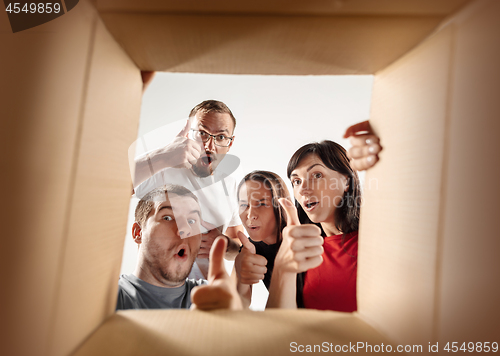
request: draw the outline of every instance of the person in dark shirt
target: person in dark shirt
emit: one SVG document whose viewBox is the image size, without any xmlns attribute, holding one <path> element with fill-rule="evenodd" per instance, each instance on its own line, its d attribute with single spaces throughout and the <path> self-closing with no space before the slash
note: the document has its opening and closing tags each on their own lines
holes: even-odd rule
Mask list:
<svg viewBox="0 0 500 356">
<path fill-rule="evenodd" d="M 284 182 L 277 174 L 267 171 L 255 171 L 246 175 L 238 186 L 237 194 L 240 218 L 249 236 L 249 239 L 242 233 L 237 234 L 243 246 L 235 260 L 235 268 L 238 281 L 238 290 L 244 301 L 245 306 L 249 306 L 252 292 L 252 285 L 262 280 L 269 290 L 275 257 L 280 247 L 282 236 L 282 230 L 286 225 L 286 219 L 285 214 L 278 200 L 284 198 L 290 199 L 288 191 Z"/>
</svg>

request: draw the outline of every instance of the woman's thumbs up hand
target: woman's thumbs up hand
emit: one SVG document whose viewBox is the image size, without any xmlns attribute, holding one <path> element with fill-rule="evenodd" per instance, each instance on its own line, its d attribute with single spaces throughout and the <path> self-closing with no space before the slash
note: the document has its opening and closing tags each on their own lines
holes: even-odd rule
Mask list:
<svg viewBox="0 0 500 356">
<path fill-rule="evenodd" d="M 321 229 L 315 225 L 311 224 L 301 225 L 298 216 L 296 207 L 287 199 L 283 198 L 279 201 L 286 213 L 287 219 L 287 225 L 282 232 L 283 240 L 275 260 L 275 268 L 279 268 L 283 272 L 288 272 L 299 273 L 318 266 L 322 263 L 323 245 L 324 240 L 321 234 Z"/>
</svg>

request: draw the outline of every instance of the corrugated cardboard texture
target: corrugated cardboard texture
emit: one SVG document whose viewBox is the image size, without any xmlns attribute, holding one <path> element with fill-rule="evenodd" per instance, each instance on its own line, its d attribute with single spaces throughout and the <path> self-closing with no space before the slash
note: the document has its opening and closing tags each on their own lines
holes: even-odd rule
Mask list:
<svg viewBox="0 0 500 356">
<path fill-rule="evenodd" d="M 13 347 L 22 355 L 46 354 L 51 323 L 54 316 L 57 291 L 60 282 L 61 258 L 66 232 L 67 212 L 71 204 L 68 198 L 72 191 L 73 168 L 80 117 L 91 38 L 91 24 L 97 16 L 82 6 L 79 10 L 39 27 L 12 34 L 5 11 L 0 15 L 2 52 L 0 57 L 1 69 L 0 119 L 2 173 L 0 177 L 2 192 L 2 200 L 0 217 L 3 226 L 1 268 L 3 272 L 1 300 L 2 318 L 2 353 L 15 354 Z"/>
<path fill-rule="evenodd" d="M 499 100 L 500 86 L 500 1 L 482 1 L 478 6 L 477 11 L 457 22 L 454 40 L 454 55 L 452 63 L 451 101 L 449 106 L 450 120 L 448 146 L 447 178 L 443 193 L 441 275 L 437 328 L 439 341 L 500 341 L 500 235 L 498 224 L 500 213 L 500 168 L 499 164 L 500 142 L 498 135 L 500 131 L 500 104 Z"/>
<path fill-rule="evenodd" d="M 290 354 L 291 343 L 295 341 L 299 345 L 320 345 L 324 343 L 336 345 L 346 345 L 366 342 L 372 345 L 388 345 L 389 341 L 353 314 L 306 310 L 301 310 L 291 313 L 285 310 L 273 310 L 262 312 L 230 312 L 226 311 L 208 312 L 181 310 L 134 310 L 119 312 L 105 322 L 74 355 L 79 356 L 118 355 L 122 356 L 143 355 L 205 355 L 209 356 L 230 355 L 275 355 Z"/>
<path fill-rule="evenodd" d="M 97 4 L 99 11 L 167 12 L 202 13 L 222 13 L 269 14 L 322 15 L 335 14 L 350 15 L 354 14 L 359 15 L 446 15 L 456 10 L 462 5 L 468 2 L 468 0 L 384 0 L 310 0 L 306 1 L 298 0 L 276 0 L 272 1 L 262 0 L 243 0 L 239 1 L 217 0 L 206 1 L 200 0 L 195 1 L 173 0 L 98 0 Z"/>
<path fill-rule="evenodd" d="M 433 308 L 435 292 L 438 227 L 441 181 L 443 162 L 447 95 L 449 76 L 449 63 L 451 56 L 451 29 L 446 29 L 430 39 L 408 55 L 377 75 L 374 82 L 371 119 L 383 141 L 384 149 L 379 164 L 366 175 L 365 205 L 361 215 L 358 295 L 359 309 L 363 315 L 377 323 L 390 336 L 399 341 L 411 335 L 413 342 L 426 343 L 432 339 Z"/>
<path fill-rule="evenodd" d="M 500 52 L 498 39 L 500 6 L 496 0 L 481 0 L 458 15 L 432 37 L 375 76 L 372 122 L 385 147 L 379 165 L 367 174 L 366 201 L 362 214 L 358 283 L 359 315 L 309 311 L 226 312 L 207 313 L 184 311 L 130 311 L 113 314 L 130 189 L 126 147 L 135 139 L 141 96 L 140 75 L 134 61 L 144 69 L 203 72 L 278 74 L 327 74 L 372 73 L 394 61 L 432 31 L 442 17 L 464 1 L 421 2 L 424 10 L 415 11 L 416 1 L 400 2 L 396 10 L 405 16 L 388 16 L 390 0 L 378 3 L 380 11 L 369 1 L 334 2 L 350 16 L 283 16 L 272 12 L 271 4 L 258 15 L 211 14 L 203 18 L 181 2 L 165 3 L 180 13 L 155 15 L 105 12 L 106 24 L 133 59 L 129 58 L 109 34 L 91 6 L 85 0 L 63 17 L 37 28 L 12 35 L 4 12 L 0 17 L 2 84 L 0 99 L 1 164 L 8 172 L 0 177 L 3 195 L 0 215 L 3 227 L 1 269 L 5 273 L 2 282 L 2 352 L 9 355 L 66 355 L 78 349 L 77 355 L 142 354 L 226 354 L 288 354 L 291 342 L 302 344 L 365 342 L 373 344 L 388 343 L 379 335 L 384 334 L 400 344 L 457 341 L 498 341 L 499 291 L 499 242 L 497 228 L 500 172 L 495 156 L 500 150 L 498 97 Z M 336 14 L 325 2 L 314 1 L 312 13 L 326 7 Z M 250 5 L 232 5 L 235 12 L 251 10 Z M 290 11 L 300 15 L 301 5 L 294 1 Z M 111 12 L 118 3 L 109 1 L 102 8 Z M 362 4 L 370 15 L 362 17 Z"/>
<path fill-rule="evenodd" d="M 125 232 L 130 190 L 130 180 L 126 150 L 136 136 L 140 111 L 140 96 L 141 84 L 138 70 L 99 21 L 96 25 L 85 102 L 78 155 L 71 209 L 68 218 L 68 229 L 56 313 L 56 317 L 51 355 L 66 355 L 89 333 L 101 323 L 104 318 L 114 312 L 117 292 L 117 280 L 123 249 L 123 238 Z"/>
<path fill-rule="evenodd" d="M 71 12 L 48 24 L 13 35 L 2 14 L 2 53 L 1 60 L 3 85 L 1 96 L 2 167 L 8 167 L 8 173 L 0 176 L 3 194 L 1 215 L 3 229 L 1 268 L 4 273 L 2 293 L 2 324 L 7 330 L 2 333 L 2 355 L 67 355 L 113 311 L 114 307 L 130 189 L 127 155 L 128 145 L 135 139 L 140 109 L 141 83 L 139 71 L 106 31 L 93 8 L 83 1 Z"/>
<path fill-rule="evenodd" d="M 330 74 L 371 74 L 385 67 L 409 50 L 431 32 L 442 20 L 443 16 L 413 17 L 401 17 L 379 16 L 375 17 L 295 16 L 206 15 L 106 13 L 101 14 L 109 30 L 138 66 L 142 68 L 174 72 L 199 72 L 203 73 L 323 75 Z"/>
<path fill-rule="evenodd" d="M 375 77 L 371 120 L 385 147 L 379 165 L 367 173 L 366 180 L 372 189 L 366 189 L 366 204 L 362 212 L 361 221 L 358 284 L 359 314 L 396 342 L 405 343 L 451 342 L 496 341 L 493 336 L 498 337 L 499 298 L 498 275 L 500 264 L 497 257 L 499 249 L 497 225 L 499 190 L 496 186 L 500 177 L 498 166 L 492 162 L 500 147 L 495 135 L 498 130 L 498 93 L 500 77 L 498 66 L 500 48 L 498 42 L 500 8 L 495 1 L 480 1 L 453 20 L 438 33 Z"/>
<path fill-rule="evenodd" d="M 423 40 L 439 23 L 443 18 L 467 3 L 467 0 L 432 1 L 428 0 L 384 0 L 375 2 L 370 0 L 330 1 L 320 0 L 306 1 L 231 1 L 223 0 L 209 1 L 134 1 L 99 0 L 97 5 L 107 27 L 137 65 L 143 69 L 177 72 L 225 73 L 230 74 L 268 74 L 315 75 L 372 74 L 390 64 Z"/>
</svg>

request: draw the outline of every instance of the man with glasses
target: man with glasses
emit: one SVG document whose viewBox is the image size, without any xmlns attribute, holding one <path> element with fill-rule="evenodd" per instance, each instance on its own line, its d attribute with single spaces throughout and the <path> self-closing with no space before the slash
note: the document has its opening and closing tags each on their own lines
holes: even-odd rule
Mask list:
<svg viewBox="0 0 500 356">
<path fill-rule="evenodd" d="M 224 103 L 213 100 L 203 101 L 191 111 L 190 116 L 192 122 L 189 132 L 189 137 L 196 142 L 203 143 L 204 151 L 202 150 L 199 157 L 193 156 L 196 160 L 192 167 L 193 171 L 200 177 L 206 177 L 213 174 L 216 168 L 229 150 L 234 140 L 233 134 L 236 123 L 236 121 L 231 111 Z"/>
<path fill-rule="evenodd" d="M 176 184 L 186 187 L 195 193 L 199 200 L 204 219 L 200 224 L 208 231 L 202 235 L 201 247 L 197 259 L 189 278 L 207 278 L 210 249 L 214 241 L 218 236 L 223 235 L 227 237 L 228 243 L 225 259 L 233 260 L 238 253 L 239 247 L 237 232 L 243 230 L 238 214 L 236 195 L 237 182 L 230 176 L 233 167 L 220 165 L 234 142 L 234 132 L 236 121 L 230 109 L 223 102 L 212 100 L 208 100 L 199 104 L 192 109 L 185 126 L 172 142 L 164 147 L 153 151 L 137 159 L 134 177 L 135 194 L 139 199 L 155 188 L 168 184 Z"/>
</svg>

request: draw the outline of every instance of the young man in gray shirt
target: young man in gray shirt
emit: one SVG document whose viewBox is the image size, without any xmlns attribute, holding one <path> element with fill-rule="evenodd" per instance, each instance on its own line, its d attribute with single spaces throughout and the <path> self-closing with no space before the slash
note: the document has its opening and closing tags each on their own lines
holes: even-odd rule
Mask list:
<svg viewBox="0 0 500 356">
<path fill-rule="evenodd" d="M 193 299 L 193 308 L 204 309 L 216 309 L 220 308 L 241 309 L 241 301 L 234 284 L 225 271 L 223 260 L 227 244 L 227 238 L 223 236 L 218 238 L 212 247 L 208 281 L 187 279 L 201 245 L 201 233 L 200 229 L 201 217 L 198 200 L 192 192 L 180 185 L 167 185 L 152 191 L 142 198 L 136 207 L 134 224 L 132 230 L 134 241 L 139 245 L 139 256 L 134 274 L 120 276 L 116 310 L 134 309 L 191 308 Z"/>
</svg>

